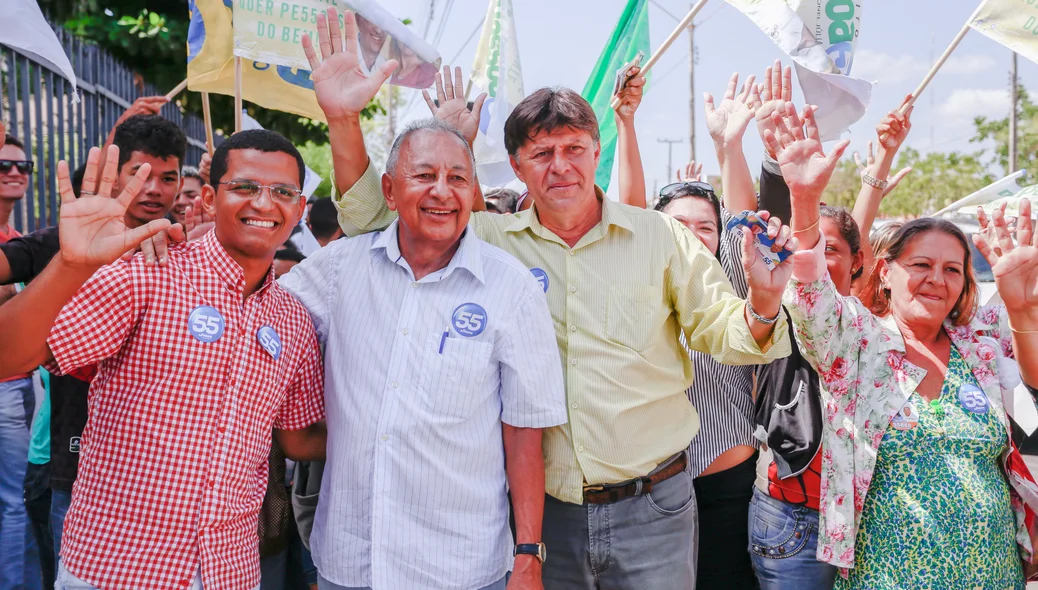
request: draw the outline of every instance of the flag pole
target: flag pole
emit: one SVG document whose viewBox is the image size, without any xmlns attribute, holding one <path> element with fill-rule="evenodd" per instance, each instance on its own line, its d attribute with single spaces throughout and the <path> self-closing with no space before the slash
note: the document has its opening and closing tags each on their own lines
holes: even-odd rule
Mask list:
<svg viewBox="0 0 1038 590">
<path fill-rule="evenodd" d="M 185 79 L 165 95 L 166 101 L 170 101 L 183 91 L 187 86 L 189 80 Z"/>
<path fill-rule="evenodd" d="M 699 0 L 691 9 L 685 17 L 672 32 L 641 68 L 638 76 L 643 76 L 647 74 L 655 64 L 669 48 L 680 35 L 683 32 L 691 25 L 694 18 L 702 9 L 706 4 L 708 0 Z M 620 103 L 620 98 L 616 95 L 609 106 L 614 109 L 618 107 Z"/>
<path fill-rule="evenodd" d="M 209 94 L 207 91 L 202 93 L 202 104 L 206 136 L 207 150 L 211 158 L 214 151 L 214 141 L 210 107 Z"/>
<path fill-rule="evenodd" d="M 985 3 L 981 3 L 960 30 L 949 45 L 938 59 L 933 65 L 922 81 L 913 92 L 910 99 L 899 111 L 903 116 L 913 105 L 951 55 L 961 42 L 970 29 L 970 25 Z M 888 134 L 885 131 L 880 137 L 881 141 L 885 140 Z"/>
<path fill-rule="evenodd" d="M 242 131 L 242 58 L 239 56 L 235 56 L 235 88 L 234 105 L 235 111 L 234 115 L 235 133 Z"/>
</svg>

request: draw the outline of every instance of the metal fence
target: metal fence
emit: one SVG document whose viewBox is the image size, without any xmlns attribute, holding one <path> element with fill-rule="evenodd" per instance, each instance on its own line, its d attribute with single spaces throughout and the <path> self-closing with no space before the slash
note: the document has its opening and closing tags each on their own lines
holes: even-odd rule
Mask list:
<svg viewBox="0 0 1038 590">
<path fill-rule="evenodd" d="M 97 46 L 82 42 L 60 27 L 55 27 L 55 31 L 72 64 L 77 77 L 79 102 L 74 104 L 71 84 L 59 73 L 12 48 L 0 44 L 0 116 L 8 125 L 8 131 L 24 143 L 28 157 L 37 163 L 25 197 L 15 208 L 12 220 L 15 229 L 24 233 L 57 223 L 59 200 L 56 183 L 56 165 L 59 160 L 67 160 L 72 170 L 84 162 L 90 148 L 102 145 L 118 117 L 140 96 L 164 94 L 171 89 L 159 89 L 145 83 L 133 72 Z M 205 149 L 205 132 L 203 120 L 193 116 L 184 116 L 174 103 L 164 106 L 161 114 L 181 128 L 188 137 L 187 163 L 197 163 Z"/>
</svg>

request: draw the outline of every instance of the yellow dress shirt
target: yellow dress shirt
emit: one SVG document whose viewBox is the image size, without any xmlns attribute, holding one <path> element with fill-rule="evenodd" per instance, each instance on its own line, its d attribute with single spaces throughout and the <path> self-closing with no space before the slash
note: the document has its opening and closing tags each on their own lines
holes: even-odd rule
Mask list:
<svg viewBox="0 0 1038 590">
<path fill-rule="evenodd" d="M 473 212 L 469 225 L 480 238 L 509 252 L 542 278 L 564 367 L 569 422 L 545 430 L 546 491 L 559 500 L 579 504 L 583 502 L 583 486 L 611 484 L 646 475 L 661 463 L 687 447 L 699 428 L 699 419 L 685 392 L 693 380 L 693 364 L 678 340 L 683 329 L 689 348 L 709 354 L 720 363 L 735 365 L 761 364 L 791 354 L 784 313 L 775 327 L 771 342 L 762 350 L 753 339 L 744 317 L 744 302 L 735 295 L 718 261 L 685 226 L 660 213 L 618 204 L 605 197 L 596 186 L 603 208 L 601 221 L 572 248 L 540 223 L 535 208 L 513 215 Z M 384 229 L 396 216 L 385 205 L 378 172 L 370 165 L 360 180 L 336 201 L 340 223 L 347 235 Z"/>
</svg>

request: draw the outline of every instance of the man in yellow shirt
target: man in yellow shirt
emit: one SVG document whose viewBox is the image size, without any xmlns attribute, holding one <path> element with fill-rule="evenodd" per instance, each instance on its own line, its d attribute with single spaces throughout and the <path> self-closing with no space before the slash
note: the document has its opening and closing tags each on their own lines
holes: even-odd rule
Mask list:
<svg viewBox="0 0 1038 590">
<path fill-rule="evenodd" d="M 544 564 L 543 581 L 548 588 L 693 588 L 695 567 L 695 506 L 693 486 L 684 450 L 698 430 L 698 418 L 685 393 L 693 378 L 692 364 L 679 339 L 683 333 L 688 346 L 727 364 L 756 364 L 787 356 L 790 351 L 779 300 L 791 273 L 788 261 L 770 272 L 746 240 L 743 259 L 750 288 L 746 302 L 736 297 L 717 260 L 684 226 L 660 214 L 609 201 L 593 182 L 599 159 L 598 123 L 589 104 L 571 89 L 541 89 L 520 102 L 505 124 L 505 141 L 515 173 L 528 187 L 534 208 L 515 215 L 473 213 L 469 226 L 480 238 L 513 254 L 541 281 L 551 311 L 565 373 L 569 424 L 545 430 L 546 497 L 543 538 L 551 557 Z M 354 21 L 347 13 L 345 52 L 335 17 L 318 22 L 321 59 L 309 39 L 304 39 L 318 101 L 328 119 L 339 198 L 336 202 L 344 232 L 353 234 L 384 229 L 395 216 L 382 196 L 382 182 L 366 153 L 359 115 L 379 88 L 363 72 L 350 41 L 356 33 Z M 458 69 L 454 85 L 446 68 L 446 89 L 437 84 L 438 105 L 430 103 L 435 115 L 454 124 L 470 142 L 475 138 L 483 96 L 468 111 Z M 773 219 L 768 230 L 778 245 L 796 246 L 787 229 Z M 397 65 L 392 60 L 370 77 L 383 83 Z M 423 216 L 458 215 L 457 211 L 422 209 Z"/>
</svg>

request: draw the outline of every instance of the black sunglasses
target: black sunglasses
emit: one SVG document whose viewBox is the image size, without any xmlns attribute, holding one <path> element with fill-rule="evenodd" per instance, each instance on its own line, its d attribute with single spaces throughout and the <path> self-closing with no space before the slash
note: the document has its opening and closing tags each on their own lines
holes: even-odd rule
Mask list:
<svg viewBox="0 0 1038 590">
<path fill-rule="evenodd" d="M 674 183 L 664 186 L 660 191 L 660 198 L 676 196 L 674 193 L 680 190 L 693 195 L 716 197 L 713 187 L 709 183 L 697 181 L 691 181 L 687 182 L 682 182 Z"/>
<path fill-rule="evenodd" d="M 34 162 L 30 160 L 0 160 L 0 174 L 8 174 L 13 168 L 17 168 L 18 172 L 21 174 L 27 175 L 31 174 L 34 168 Z"/>
</svg>

